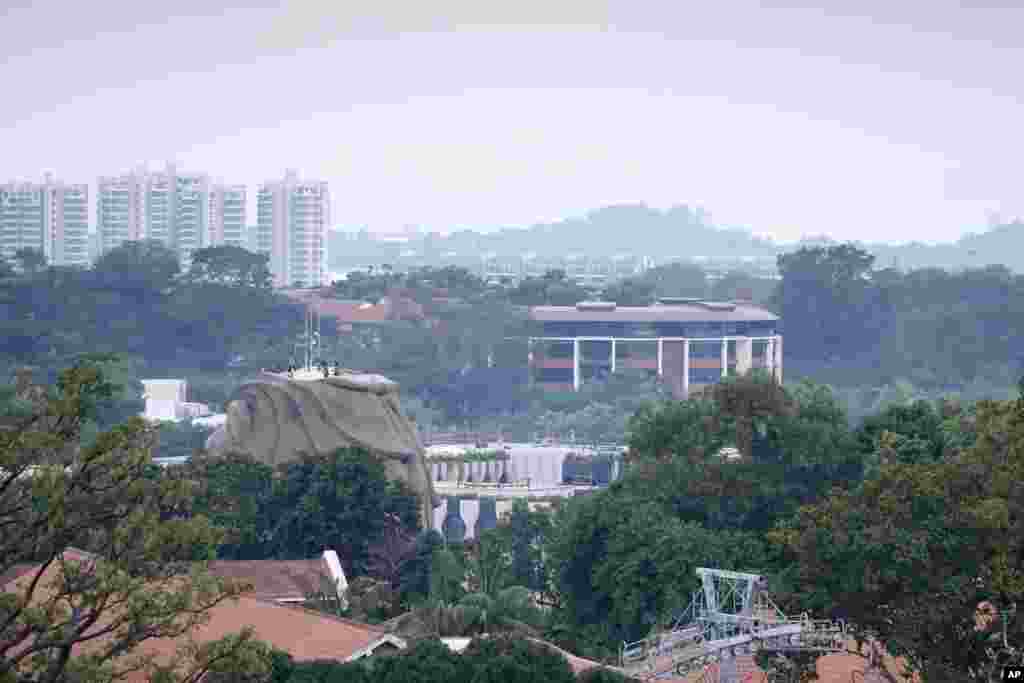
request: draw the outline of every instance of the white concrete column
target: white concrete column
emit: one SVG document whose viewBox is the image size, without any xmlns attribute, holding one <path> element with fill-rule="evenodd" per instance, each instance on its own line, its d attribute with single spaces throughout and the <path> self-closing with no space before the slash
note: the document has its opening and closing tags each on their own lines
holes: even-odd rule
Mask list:
<svg viewBox="0 0 1024 683">
<path fill-rule="evenodd" d="M 688 399 L 689 385 L 690 359 L 690 340 L 686 339 L 683 343 L 683 399 Z"/>
<path fill-rule="evenodd" d="M 468 539 L 475 537 L 476 522 L 479 517 L 479 499 L 475 500 L 464 500 L 461 506 L 461 515 L 466 526 L 466 534 L 465 538 Z"/>
<path fill-rule="evenodd" d="M 726 378 L 728 371 L 728 339 L 723 338 L 722 342 L 721 361 L 722 368 L 721 369 L 721 376 Z"/>
<path fill-rule="evenodd" d="M 751 339 L 747 337 L 736 339 L 737 357 L 737 374 L 742 375 L 747 373 L 751 370 L 752 364 L 752 343 Z"/>
<path fill-rule="evenodd" d="M 532 387 L 534 383 L 534 379 L 536 370 L 534 363 L 535 356 L 534 355 L 534 338 L 528 338 L 528 375 L 529 385 Z"/>
<path fill-rule="evenodd" d="M 663 377 L 663 339 L 659 338 L 657 341 L 657 372 L 659 377 Z"/>
<path fill-rule="evenodd" d="M 614 373 L 616 372 L 616 340 L 613 338 L 611 341 L 611 372 Z"/>
<path fill-rule="evenodd" d="M 437 530 L 442 530 L 443 522 L 446 516 L 447 510 L 447 497 L 442 497 L 442 502 L 440 506 L 434 509 L 433 514 L 433 528 Z"/>
<path fill-rule="evenodd" d="M 573 377 L 574 391 L 578 391 L 580 387 L 580 341 L 578 338 L 573 340 Z"/>
<path fill-rule="evenodd" d="M 774 345 L 774 373 L 777 381 L 780 385 L 783 381 L 782 374 L 783 369 L 782 366 L 782 336 L 775 336 L 776 343 Z"/>
</svg>

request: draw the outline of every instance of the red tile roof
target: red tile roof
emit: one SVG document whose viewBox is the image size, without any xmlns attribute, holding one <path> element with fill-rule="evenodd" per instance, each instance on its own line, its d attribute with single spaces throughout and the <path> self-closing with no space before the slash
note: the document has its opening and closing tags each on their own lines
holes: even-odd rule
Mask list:
<svg viewBox="0 0 1024 683">
<path fill-rule="evenodd" d="M 226 560 L 210 562 L 209 573 L 223 578 L 246 582 L 253 585 L 253 591 L 246 595 L 254 598 L 275 601 L 302 601 L 312 594 L 318 594 L 331 591 L 329 571 L 323 558 L 304 560 L 268 560 L 236 561 Z"/>
<path fill-rule="evenodd" d="M 207 612 L 209 621 L 190 632 L 191 639 L 198 643 L 207 642 L 240 632 L 244 627 L 253 627 L 255 638 L 288 653 L 297 660 L 333 659 L 343 661 L 356 659 L 369 654 L 385 643 L 398 648 L 405 648 L 405 641 L 376 627 L 299 607 L 250 596 L 222 602 Z M 157 662 L 166 661 L 186 643 L 187 637 L 173 639 L 168 638 L 145 641 L 128 657 L 143 655 Z M 17 577 L 0 586 L 5 593 L 19 590 L 31 577 L 30 573 L 38 566 L 21 566 Z M 220 574 L 240 575 L 253 573 L 244 571 L 242 566 L 231 567 L 229 563 L 220 563 Z M 68 560 L 88 561 L 92 555 L 69 549 L 64 555 Z M 291 581 L 273 582 L 264 578 L 260 579 L 266 592 L 273 592 Z M 144 683 L 147 679 L 141 672 L 125 678 L 130 683 Z M 296 563 L 283 563 L 297 570 L 309 569 L 309 560 Z M 77 646 L 76 650 L 103 645 L 101 639 Z M 59 565 L 51 565 L 45 575 L 54 577 L 60 570 Z M 43 594 L 50 579 L 44 578 Z M 258 563 L 246 563 L 250 568 Z M 5 578 L 14 572 L 5 572 Z"/>
<path fill-rule="evenodd" d="M 388 645 L 401 649 L 406 647 L 405 641 L 372 626 L 293 606 L 243 596 L 217 605 L 209 613 L 209 621 L 192 632 L 192 638 L 196 643 L 210 642 L 241 631 L 247 627 L 252 627 L 254 638 L 289 654 L 297 661 L 328 660 L 349 661 L 370 655 L 379 647 Z M 138 649 L 135 654 L 144 654 L 157 661 L 167 661 L 186 642 L 183 638 L 146 641 Z M 130 683 L 144 683 L 146 679 L 141 673 L 126 679 Z"/>
<path fill-rule="evenodd" d="M 387 321 L 390 317 L 390 312 L 387 306 L 359 301 L 350 301 L 319 299 L 311 302 L 315 310 L 321 315 L 336 318 L 339 323 L 378 323 Z"/>
</svg>

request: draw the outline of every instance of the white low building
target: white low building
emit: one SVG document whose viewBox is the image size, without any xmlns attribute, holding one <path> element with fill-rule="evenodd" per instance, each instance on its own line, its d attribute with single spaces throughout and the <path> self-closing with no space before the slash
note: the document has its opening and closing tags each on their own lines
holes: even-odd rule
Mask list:
<svg viewBox="0 0 1024 683">
<path fill-rule="evenodd" d="M 212 415 L 207 404 L 187 402 L 187 381 L 175 379 L 153 379 L 141 381 L 144 387 L 145 411 L 142 416 L 148 420 L 177 422 L 186 419 L 205 417 Z"/>
</svg>

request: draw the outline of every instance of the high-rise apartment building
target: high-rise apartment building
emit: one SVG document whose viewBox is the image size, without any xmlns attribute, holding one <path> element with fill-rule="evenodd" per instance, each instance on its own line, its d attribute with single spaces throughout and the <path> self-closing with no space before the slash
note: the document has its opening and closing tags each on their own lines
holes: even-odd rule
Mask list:
<svg viewBox="0 0 1024 683">
<path fill-rule="evenodd" d="M 249 229 L 246 223 L 246 204 L 247 194 L 245 185 L 225 185 L 217 184 L 211 187 L 209 198 L 209 228 L 208 245 L 230 245 L 250 249 Z"/>
<path fill-rule="evenodd" d="M 199 249 L 221 243 L 215 236 L 234 231 L 237 187 L 226 188 L 219 196 L 216 191 L 222 186 L 212 186 L 206 174 L 181 173 L 174 164 L 168 164 L 163 171 L 151 172 L 143 168 L 121 176 L 100 178 L 98 184 L 97 225 L 101 251 L 107 251 L 128 240 L 157 239 L 178 252 L 183 270 L 190 267 L 192 254 Z M 230 197 L 221 201 L 222 209 L 216 210 L 210 205 L 218 197 Z M 241 221 L 244 226 L 244 188 L 241 188 Z M 213 228 L 215 219 L 220 227 Z"/>
<path fill-rule="evenodd" d="M 88 245 L 88 186 L 81 184 L 66 184 L 47 174 L 43 183 L 11 182 L 0 186 L 0 256 L 9 261 L 19 249 L 30 248 L 41 252 L 49 265 L 88 267 L 89 262 Z"/>
<path fill-rule="evenodd" d="M 104 253 L 119 246 L 126 241 L 138 241 L 147 237 L 146 223 L 144 219 L 145 170 L 137 170 L 124 175 L 109 177 L 99 177 L 97 185 L 96 229 L 99 245 L 99 254 Z"/>
<path fill-rule="evenodd" d="M 260 186 L 257 199 L 258 215 L 258 251 L 268 255 L 275 287 L 319 287 L 327 284 L 327 228 L 330 218 L 330 200 L 327 182 L 320 181 L 301 181 L 295 171 L 287 171 L 284 180 L 268 182 Z"/>
<path fill-rule="evenodd" d="M 209 240 L 210 196 L 210 184 L 207 176 L 198 174 L 179 174 L 174 171 L 173 182 L 174 192 L 172 196 L 172 246 L 178 251 L 183 270 L 190 268 L 193 253 L 203 247 L 212 246 Z"/>
<path fill-rule="evenodd" d="M 259 225 L 249 225 L 246 229 L 246 248 L 253 252 L 259 252 Z"/>
</svg>

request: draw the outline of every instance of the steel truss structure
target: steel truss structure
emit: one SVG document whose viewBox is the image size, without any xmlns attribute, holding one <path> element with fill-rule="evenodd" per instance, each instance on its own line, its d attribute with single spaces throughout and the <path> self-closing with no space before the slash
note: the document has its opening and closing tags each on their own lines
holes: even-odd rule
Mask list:
<svg viewBox="0 0 1024 683">
<path fill-rule="evenodd" d="M 740 683 L 735 658 L 766 650 L 783 654 L 799 652 L 836 652 L 844 649 L 847 641 L 847 627 L 843 621 L 813 620 L 806 614 L 794 619 L 782 613 L 766 593 L 766 580 L 761 575 L 718 569 L 696 568 L 701 588 L 694 592 L 689 606 L 676 617 L 669 630 L 633 643 L 623 643 L 619 665 L 633 675 L 652 680 L 680 677 L 702 670 L 706 672 L 704 678 L 715 683 Z"/>
</svg>

